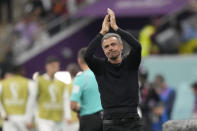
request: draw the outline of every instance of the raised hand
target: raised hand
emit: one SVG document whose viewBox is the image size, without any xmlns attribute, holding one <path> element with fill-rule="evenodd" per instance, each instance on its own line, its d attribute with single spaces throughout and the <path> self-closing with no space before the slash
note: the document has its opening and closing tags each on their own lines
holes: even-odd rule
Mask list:
<svg viewBox="0 0 197 131">
<path fill-rule="evenodd" d="M 101 31 L 99 32 L 103 35 L 104 35 L 109 31 L 110 27 L 109 19 L 109 15 L 110 14 L 106 15 L 103 22 Z"/>
<path fill-rule="evenodd" d="M 117 31 L 118 29 L 118 27 L 116 23 L 115 13 L 109 8 L 108 7 L 107 11 L 110 18 L 110 25 L 113 30 Z"/>
</svg>

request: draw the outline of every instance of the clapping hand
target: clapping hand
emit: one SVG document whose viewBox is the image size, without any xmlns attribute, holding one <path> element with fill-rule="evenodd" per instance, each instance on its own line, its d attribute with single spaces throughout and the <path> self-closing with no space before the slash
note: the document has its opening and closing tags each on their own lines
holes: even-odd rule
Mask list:
<svg viewBox="0 0 197 131">
<path fill-rule="evenodd" d="M 110 27 L 109 18 L 109 14 L 107 14 L 104 19 L 102 26 L 102 28 L 100 32 L 103 36 L 104 35 L 109 31 Z"/>
<path fill-rule="evenodd" d="M 109 17 L 110 21 L 110 25 L 113 30 L 116 31 L 118 30 L 118 27 L 116 23 L 115 13 L 109 8 L 107 10 Z"/>
</svg>

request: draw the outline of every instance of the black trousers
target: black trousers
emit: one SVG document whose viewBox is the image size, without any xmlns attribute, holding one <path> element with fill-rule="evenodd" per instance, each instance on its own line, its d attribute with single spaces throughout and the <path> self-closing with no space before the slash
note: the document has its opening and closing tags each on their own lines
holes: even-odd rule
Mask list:
<svg viewBox="0 0 197 131">
<path fill-rule="evenodd" d="M 90 115 L 81 116 L 80 119 L 80 131 L 102 131 L 102 121 L 101 117 L 100 112 L 95 113 Z"/>
<path fill-rule="evenodd" d="M 143 131 L 143 122 L 139 116 L 138 114 L 129 114 L 125 113 L 127 114 L 117 114 L 110 116 L 112 117 L 105 118 L 104 116 L 103 125 L 103 131 Z"/>
</svg>

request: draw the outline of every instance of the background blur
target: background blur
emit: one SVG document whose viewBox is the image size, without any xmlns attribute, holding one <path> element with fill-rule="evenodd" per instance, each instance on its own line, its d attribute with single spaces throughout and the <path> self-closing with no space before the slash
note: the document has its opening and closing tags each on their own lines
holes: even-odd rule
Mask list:
<svg viewBox="0 0 197 131">
<path fill-rule="evenodd" d="M 141 70 L 145 70 L 148 74 L 148 81 L 152 82 L 156 75 L 160 74 L 164 77 L 167 84 L 175 90 L 176 96 L 171 119 L 185 119 L 192 118 L 195 100 L 195 96 L 191 87 L 191 84 L 197 81 L 197 0 L 0 0 L 0 70 L 1 78 L 3 78 L 4 73 L 10 65 L 23 65 L 26 70 L 26 76 L 31 78 L 35 72 L 44 72 L 44 63 L 47 56 L 57 56 L 61 61 L 61 65 L 62 71 L 65 71 L 67 65 L 72 62 L 76 63 L 77 51 L 82 47 L 87 46 L 93 37 L 100 31 L 103 18 L 106 13 L 106 9 L 110 8 L 115 11 L 117 18 L 117 23 L 120 27 L 129 31 L 141 42 L 143 48 L 142 55 L 143 57 L 141 66 Z M 102 50 L 98 53 L 102 54 Z"/>
</svg>

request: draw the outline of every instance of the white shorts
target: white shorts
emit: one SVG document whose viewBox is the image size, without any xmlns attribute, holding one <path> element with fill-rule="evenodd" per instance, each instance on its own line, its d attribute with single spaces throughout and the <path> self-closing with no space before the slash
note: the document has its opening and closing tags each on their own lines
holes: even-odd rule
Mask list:
<svg viewBox="0 0 197 131">
<path fill-rule="evenodd" d="M 25 117 L 23 116 L 10 116 L 8 120 L 6 121 L 4 121 L 3 126 L 3 131 L 28 131 L 27 127 L 26 129 Z"/>
<path fill-rule="evenodd" d="M 49 120 L 38 118 L 37 121 L 37 125 L 38 131 L 63 131 L 63 127 L 62 122 L 57 122 L 50 120 Z"/>
</svg>

